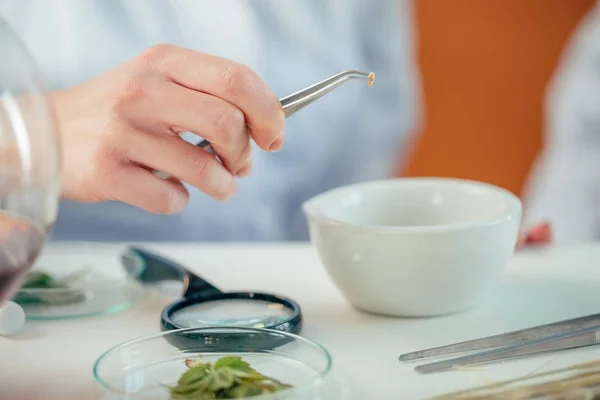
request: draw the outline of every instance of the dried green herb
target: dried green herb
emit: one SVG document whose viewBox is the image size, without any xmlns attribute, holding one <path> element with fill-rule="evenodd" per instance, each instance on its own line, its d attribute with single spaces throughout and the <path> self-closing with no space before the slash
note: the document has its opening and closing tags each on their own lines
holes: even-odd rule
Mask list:
<svg viewBox="0 0 600 400">
<path fill-rule="evenodd" d="M 82 279 L 91 272 L 89 268 L 84 268 L 75 272 L 60 279 L 56 279 L 46 272 L 40 271 L 32 271 L 28 273 L 25 282 L 22 286 L 23 290 L 18 292 L 13 301 L 21 304 L 34 303 L 43 303 L 56 305 L 59 304 L 66 304 L 83 301 L 86 299 L 84 291 L 74 289 L 69 290 L 71 283 Z M 65 289 L 55 293 L 49 292 L 36 292 L 35 289 Z M 34 289 L 29 291 L 26 289 Z"/>
<path fill-rule="evenodd" d="M 26 280 L 22 287 L 28 289 L 53 288 L 62 288 L 67 287 L 60 282 L 55 280 L 52 276 L 47 273 L 39 271 L 32 271 L 27 275 Z"/>
<path fill-rule="evenodd" d="M 182 374 L 175 386 L 167 387 L 171 394 L 171 400 L 198 400 L 237 399 L 272 393 L 292 388 L 292 385 L 282 383 L 270 377 L 262 375 L 239 357 L 235 356 L 227 356 L 219 359 L 213 364 L 209 362 L 205 363 L 201 361 L 186 360 L 187 371 Z"/>
</svg>

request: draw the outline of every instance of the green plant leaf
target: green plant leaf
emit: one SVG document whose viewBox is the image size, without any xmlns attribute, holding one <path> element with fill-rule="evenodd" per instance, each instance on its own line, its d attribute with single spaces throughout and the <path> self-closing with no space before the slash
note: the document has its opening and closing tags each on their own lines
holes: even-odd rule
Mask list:
<svg viewBox="0 0 600 400">
<path fill-rule="evenodd" d="M 223 368 L 216 369 L 211 372 L 212 377 L 213 375 L 213 380 L 212 384 L 210 388 L 214 393 L 222 389 L 227 389 L 233 386 L 235 382 L 234 381 L 234 376 L 232 370 L 228 368 L 223 367 Z"/>
<path fill-rule="evenodd" d="M 263 394 L 263 389 L 259 386 L 255 384 L 251 383 L 247 383 L 233 387 L 227 390 L 225 394 L 226 397 L 219 397 L 222 399 L 236 399 L 249 397 Z"/>
<path fill-rule="evenodd" d="M 267 379 L 269 379 L 258 372 L 254 370 L 248 372 L 236 370 L 232 370 L 233 375 L 235 380 L 240 382 L 245 381 L 259 381 Z"/>
<path fill-rule="evenodd" d="M 57 305 L 67 304 L 81 302 L 86 300 L 86 295 L 84 291 L 80 290 L 64 291 L 45 293 L 30 293 L 26 289 L 69 289 L 69 283 L 81 278 L 85 275 L 89 274 L 89 268 L 76 271 L 62 279 L 56 279 L 46 272 L 40 271 L 32 271 L 28 273 L 25 282 L 22 287 L 23 291 L 19 291 L 12 300 L 20 304 L 43 303 Z"/>
<path fill-rule="evenodd" d="M 248 363 L 244 361 L 238 356 L 227 356 L 221 358 L 215 362 L 215 368 L 220 368 L 227 367 L 235 370 L 244 371 L 252 371 L 252 369 Z"/>
<path fill-rule="evenodd" d="M 208 373 L 206 368 L 202 365 L 188 369 L 184 374 L 182 374 L 178 381 L 178 385 L 188 385 L 204 378 Z"/>
<path fill-rule="evenodd" d="M 227 356 L 219 359 L 214 363 L 189 360 L 184 360 L 188 370 L 181 375 L 175 387 L 166 386 L 170 392 L 172 400 L 201 400 L 224 399 L 234 399 L 245 398 L 292 388 L 292 385 L 284 384 L 272 378 L 263 375 L 251 367 L 249 363 L 236 356 Z"/>
<path fill-rule="evenodd" d="M 33 271 L 27 274 L 26 280 L 22 287 L 30 289 L 49 288 L 64 287 L 54 280 L 54 278 L 48 274 L 40 271 Z"/>
</svg>

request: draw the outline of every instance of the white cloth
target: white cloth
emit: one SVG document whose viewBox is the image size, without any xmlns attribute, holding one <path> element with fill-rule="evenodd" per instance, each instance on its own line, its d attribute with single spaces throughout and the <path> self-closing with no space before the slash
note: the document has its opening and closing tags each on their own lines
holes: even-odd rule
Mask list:
<svg viewBox="0 0 600 400">
<path fill-rule="evenodd" d="M 580 23 L 567 46 L 549 87 L 546 100 L 545 121 L 545 143 L 543 151 L 536 163 L 524 194 L 525 211 L 524 224 L 527 228 L 545 218 L 554 224 L 556 244 L 560 245 L 600 239 L 600 10 L 598 3 Z"/>
<path fill-rule="evenodd" d="M 377 73 L 374 87 L 349 83 L 287 120 L 285 149 L 275 154 L 254 151 L 253 176 L 240 181 L 239 196 L 220 204 L 193 189 L 189 207 L 182 214 L 174 216 L 153 215 L 127 205 L 113 202 L 93 205 L 63 202 L 54 234 L 54 240 L 233 240 L 238 241 L 307 239 L 307 227 L 300 208 L 302 201 L 319 192 L 347 183 L 391 176 L 400 151 L 407 146 L 418 115 L 418 80 L 414 64 L 411 2 L 399 0 L 247 0 L 0 0 L 0 13 L 25 41 L 53 89 L 68 87 L 98 75 L 134 57 L 156 42 L 167 42 L 226 57 L 245 64 L 257 71 L 277 95 L 281 97 L 346 69 L 358 69 Z"/>
</svg>

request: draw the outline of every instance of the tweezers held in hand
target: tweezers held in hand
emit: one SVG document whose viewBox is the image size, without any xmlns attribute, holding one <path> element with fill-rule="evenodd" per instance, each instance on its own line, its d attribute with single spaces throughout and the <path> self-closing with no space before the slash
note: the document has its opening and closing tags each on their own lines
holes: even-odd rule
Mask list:
<svg viewBox="0 0 600 400">
<path fill-rule="evenodd" d="M 280 99 L 281 104 L 286 118 L 287 118 L 341 85 L 347 81 L 353 79 L 357 79 L 366 80 L 370 88 L 375 80 L 375 76 L 373 72 L 368 73 L 358 71 L 351 70 L 341 72 L 333 76 L 297 92 Z M 207 140 L 203 140 L 196 145 L 214 154 L 214 150 L 211 145 Z"/>
<path fill-rule="evenodd" d="M 592 328 L 600 326 L 600 314 L 591 315 L 552 323 L 506 333 L 458 343 L 404 354 L 399 357 L 400 361 L 407 361 L 439 356 L 463 352 L 487 349 L 504 346 L 522 346 L 527 349 L 531 349 L 530 345 L 535 344 L 540 340 L 547 338 L 558 340 L 566 334 L 588 328 Z M 465 357 L 461 357 L 460 365 L 464 365 Z M 456 365 L 457 359 L 452 360 Z M 476 354 L 468 357 L 474 357 L 479 354 Z M 562 347 L 555 350 L 566 349 Z M 498 352 L 503 349 L 494 351 Z"/>
</svg>

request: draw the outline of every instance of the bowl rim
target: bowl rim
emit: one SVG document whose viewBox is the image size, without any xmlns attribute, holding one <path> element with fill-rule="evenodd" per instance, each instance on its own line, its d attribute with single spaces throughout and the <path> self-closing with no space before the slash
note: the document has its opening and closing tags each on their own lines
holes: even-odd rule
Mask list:
<svg viewBox="0 0 600 400">
<path fill-rule="evenodd" d="M 51 242 L 43 248 L 33 266 L 28 272 L 29 273 L 37 271 L 36 265 L 45 254 L 57 254 L 64 253 L 64 257 L 68 256 L 68 252 L 78 252 L 104 256 L 109 255 L 106 249 L 113 250 L 117 253 L 126 254 L 136 263 L 135 272 L 131 274 L 127 274 L 125 277 L 107 280 L 100 283 L 93 283 L 80 286 L 71 286 L 64 288 L 28 288 L 20 287 L 16 294 L 42 295 L 71 294 L 86 291 L 102 290 L 108 288 L 114 289 L 126 285 L 133 280 L 137 280 L 146 268 L 146 264 L 143 258 L 135 252 L 128 252 L 129 246 L 120 244 L 101 242 L 83 241 L 79 242 L 63 241 Z M 46 272 L 42 267 L 41 271 Z"/>
<path fill-rule="evenodd" d="M 496 185 L 470 179 L 435 177 L 400 177 L 375 180 L 354 183 L 333 188 L 318 194 L 303 202 L 301 208 L 309 223 L 315 223 L 319 225 L 370 232 L 388 234 L 411 233 L 428 233 L 454 231 L 492 226 L 521 217 L 522 209 L 522 203 L 518 196 L 508 190 Z M 429 225 L 392 226 L 354 223 L 325 215 L 317 204 L 323 201 L 327 198 L 356 190 L 357 188 L 369 190 L 391 186 L 396 187 L 420 184 L 436 184 L 434 183 L 449 184 L 454 184 L 476 188 L 481 188 L 505 198 L 508 204 L 505 210 L 490 217 L 465 222 Z"/>
<path fill-rule="evenodd" d="M 319 350 L 324 356 L 326 360 L 326 365 L 324 370 L 319 373 L 319 379 L 324 379 L 332 370 L 333 364 L 331 354 L 324 346 L 317 342 L 293 333 L 273 329 L 263 328 L 241 327 L 215 326 L 217 327 L 198 327 L 175 329 L 142 336 L 124 341 L 104 351 L 95 361 L 93 367 L 93 375 L 96 382 L 103 388 L 111 393 L 126 396 L 129 398 L 149 399 L 147 397 L 129 393 L 115 388 L 101 378 L 98 370 L 103 360 L 117 350 L 125 349 L 130 346 L 170 335 L 200 331 L 204 332 L 232 330 L 251 333 L 268 334 L 274 333 L 285 336 L 308 345 Z M 301 387 L 294 388 L 300 390 L 310 389 L 309 384 Z M 256 396 L 257 400 L 263 396 Z"/>
</svg>

